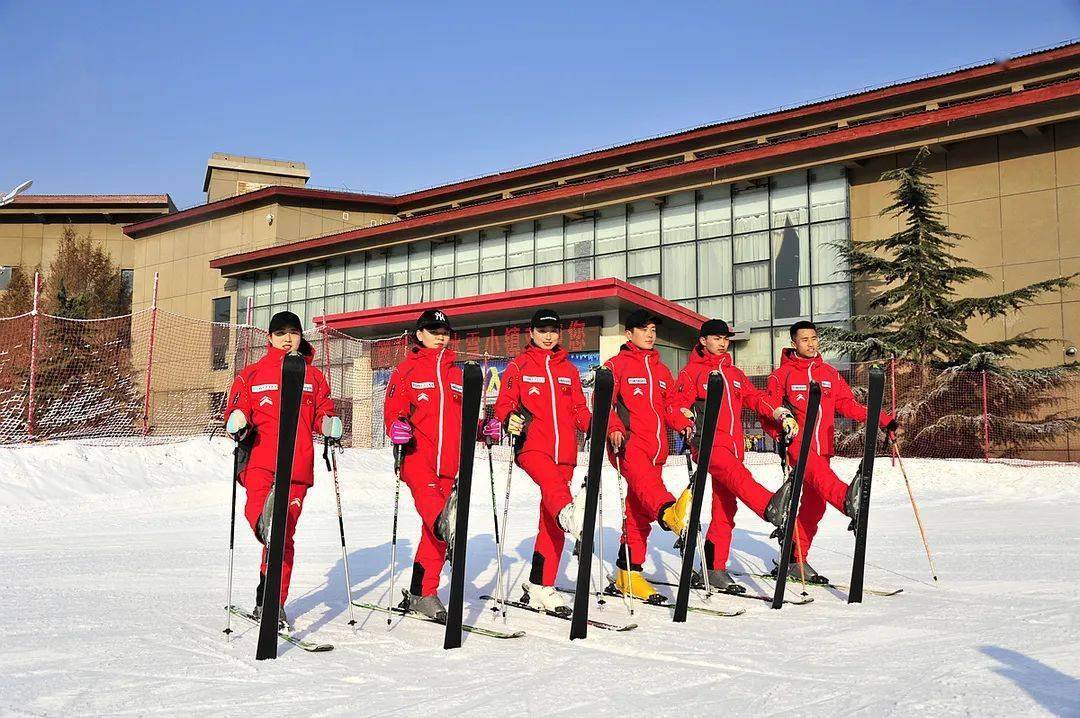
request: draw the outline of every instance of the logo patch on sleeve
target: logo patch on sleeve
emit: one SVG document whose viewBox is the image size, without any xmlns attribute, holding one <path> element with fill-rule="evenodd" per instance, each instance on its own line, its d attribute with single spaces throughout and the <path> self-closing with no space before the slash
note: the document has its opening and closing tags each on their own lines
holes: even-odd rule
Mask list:
<svg viewBox="0 0 1080 718">
<path fill-rule="evenodd" d="M 831 388 L 831 381 L 826 380 L 822 380 L 821 384 L 823 388 Z"/>
<path fill-rule="evenodd" d="M 309 383 L 305 383 L 303 386 L 303 391 L 308 392 L 313 392 L 313 385 Z"/>
<path fill-rule="evenodd" d="M 278 390 L 279 386 L 277 383 L 270 383 L 266 384 L 254 385 L 251 389 L 252 392 L 261 392 L 274 391 Z"/>
<path fill-rule="evenodd" d="M 558 377 L 558 383 L 562 385 L 571 385 L 572 381 L 569 377 Z"/>
<path fill-rule="evenodd" d="M 435 383 L 430 381 L 425 382 L 411 382 L 412 388 L 420 390 L 425 389 L 431 389 L 435 388 Z"/>
<path fill-rule="evenodd" d="M 463 388 L 461 384 L 451 383 L 450 386 L 452 391 L 459 392 L 460 394 L 463 390 Z"/>
</svg>

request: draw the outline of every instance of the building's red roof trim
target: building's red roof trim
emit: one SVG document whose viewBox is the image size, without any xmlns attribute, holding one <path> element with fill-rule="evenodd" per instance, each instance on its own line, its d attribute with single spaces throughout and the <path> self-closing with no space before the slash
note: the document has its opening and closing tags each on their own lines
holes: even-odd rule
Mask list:
<svg viewBox="0 0 1080 718">
<path fill-rule="evenodd" d="M 278 201 L 282 199 L 313 200 L 324 202 L 336 202 L 378 208 L 393 214 L 396 210 L 396 203 L 393 198 L 379 195 L 299 187 L 279 186 L 275 185 L 180 211 L 164 217 L 156 218 L 128 225 L 124 229 L 124 233 L 134 238 L 161 228 L 201 219 L 269 201 Z"/>
<path fill-rule="evenodd" d="M 428 229 L 452 220 L 471 219 L 498 212 L 570 198 L 578 198 L 586 204 L 589 192 L 606 191 L 788 155 L 883 135 L 938 125 L 1080 95 L 1080 79 L 906 116 L 839 129 L 818 135 L 771 144 L 717 156 L 571 186 L 560 187 L 543 192 L 440 212 L 367 228 L 362 228 L 311 239 L 218 258 L 211 261 L 209 267 L 227 271 L 232 267 L 262 260 L 279 259 L 293 253 L 327 248 L 347 241 L 380 237 L 408 230 Z"/>
<path fill-rule="evenodd" d="M 327 327 L 339 330 L 410 324 L 425 310 L 438 308 L 445 312 L 452 321 L 480 315 L 497 315 L 545 306 L 552 307 L 572 303 L 579 306 L 584 302 L 617 299 L 644 308 L 663 318 L 696 329 L 706 320 L 704 316 L 688 308 L 670 301 L 622 280 L 609 278 L 482 295 L 329 315 L 315 318 L 316 325 L 325 322 Z"/>
<path fill-rule="evenodd" d="M 713 135 L 749 129 L 769 123 L 779 122 L 883 100 L 932 88 L 971 80 L 1011 70 L 1020 69 L 1080 55 L 1080 42 L 1063 46 L 1015 58 L 1002 62 L 995 62 L 921 79 L 855 93 L 832 99 L 809 103 L 797 107 L 709 125 L 645 140 L 636 141 L 606 149 L 583 153 L 562 159 L 400 195 L 397 200 L 401 206 L 435 202 L 438 196 L 468 192 L 472 195 L 493 182 L 524 181 L 531 175 L 563 169 L 568 173 L 576 166 L 608 159 L 613 160 L 622 155 L 660 149 L 670 145 L 692 141 L 706 141 Z"/>
</svg>

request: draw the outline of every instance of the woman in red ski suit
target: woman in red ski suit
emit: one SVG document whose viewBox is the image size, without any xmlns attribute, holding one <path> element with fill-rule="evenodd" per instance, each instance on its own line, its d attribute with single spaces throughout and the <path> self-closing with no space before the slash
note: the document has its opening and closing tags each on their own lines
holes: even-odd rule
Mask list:
<svg viewBox="0 0 1080 718">
<path fill-rule="evenodd" d="M 541 502 L 538 534 L 535 542 L 529 583 L 523 587 L 531 602 L 549 610 L 559 611 L 565 604 L 553 588 L 559 569 L 566 533 L 580 534 L 580 527 L 575 526 L 570 484 L 578 456 L 577 431 L 588 432 L 591 416 L 582 388 L 578 369 L 570 361 L 567 353 L 559 344 L 559 315 L 553 311 L 544 309 L 535 313 L 531 323 L 531 341 L 524 351 L 509 364 L 503 374 L 499 395 L 494 408 L 495 419 L 513 436 L 524 435 L 516 452 L 516 462 L 541 489 Z"/>
<path fill-rule="evenodd" d="M 732 333 L 724 320 L 713 319 L 706 322 L 701 326 L 699 343 L 691 352 L 688 362 L 679 375 L 669 410 L 692 416 L 692 408 L 705 402 L 710 374 L 719 370 L 724 388 L 709 465 L 709 472 L 712 477 L 712 516 L 705 542 L 705 559 L 712 587 L 734 592 L 743 592 L 726 571 L 738 498 L 761 518 L 767 517 L 770 502 L 776 495 L 757 482 L 744 464 L 745 449 L 742 411 L 745 406 L 760 415 L 764 421 L 786 422 L 791 432 L 797 431 L 790 411 L 764 391 L 754 386 L 740 369 L 735 366 L 727 349 Z M 693 458 L 698 459 L 699 440 L 691 442 Z"/>
<path fill-rule="evenodd" d="M 254 442 L 245 467 L 240 471 L 239 480 L 247 495 L 244 514 L 255 535 L 264 545 L 256 601 L 261 606 L 267 554 L 265 543 L 272 511 L 272 491 L 277 460 L 280 404 L 280 384 L 284 357 L 292 351 L 299 351 L 307 363 L 294 451 L 282 570 L 281 605 L 285 603 L 289 588 L 294 555 L 294 534 L 307 491 L 313 484 L 314 447 L 311 435 L 317 431 L 340 439 L 340 421 L 334 420 L 334 406 L 327 383 L 321 371 L 312 365 L 314 350 L 302 336 L 300 319 L 292 312 L 280 312 L 271 319 L 266 356 L 242 369 L 234 379 L 225 413 L 228 418 L 227 429 L 236 440 L 242 440 L 253 430 Z"/>
<path fill-rule="evenodd" d="M 387 433 L 394 443 L 405 447 L 399 476 L 412 493 L 415 507 L 422 520 L 422 531 L 414 562 L 410 590 L 410 607 L 436 618 L 445 611 L 437 595 L 443 565 L 446 559 L 447 543 L 438 535 L 436 528 L 455 483 L 459 465 L 462 411 L 462 370 L 453 364 L 457 355 L 449 346 L 451 328 L 446 315 L 438 310 L 427 310 L 418 320 L 414 343 L 408 350 L 407 356 L 393 371 L 388 385 L 384 407 L 384 421 Z"/>
<path fill-rule="evenodd" d="M 856 400 L 850 387 L 837 370 L 820 357 L 816 327 L 810 322 L 802 321 L 791 326 L 790 331 L 793 346 L 783 350 L 780 366 L 769 376 L 767 389 L 775 402 L 785 402 L 792 408 L 799 423 L 803 427 L 802 436 L 789 447 L 789 462 L 797 462 L 801 440 L 809 440 L 811 444 L 804 476 L 804 488 L 796 523 L 796 530 L 790 574 L 796 576 L 804 575 L 808 581 L 828 582 L 807 565 L 805 560 L 827 503 L 849 517 L 853 513 L 846 503 L 855 496 L 832 470 L 830 464 L 834 451 L 834 424 L 836 414 L 861 422 L 867 421 L 867 408 Z M 821 402 L 815 427 L 804 427 L 810 382 L 818 382 L 821 388 Z M 879 427 L 891 433 L 896 431 L 897 426 L 894 418 L 883 410 L 877 418 Z"/>
</svg>

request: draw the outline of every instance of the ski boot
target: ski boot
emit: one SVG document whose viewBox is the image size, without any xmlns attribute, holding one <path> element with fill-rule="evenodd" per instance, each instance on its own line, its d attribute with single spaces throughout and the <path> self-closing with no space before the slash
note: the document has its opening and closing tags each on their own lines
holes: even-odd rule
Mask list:
<svg viewBox="0 0 1080 718">
<path fill-rule="evenodd" d="M 278 631 L 293 632 L 293 626 L 289 620 L 283 606 L 279 607 L 278 620 Z M 262 615 L 262 606 L 257 604 L 252 614 L 256 619 L 261 621 Z"/>
<path fill-rule="evenodd" d="M 710 588 L 716 593 L 741 594 L 746 592 L 746 588 L 736 582 L 726 569 L 709 569 L 707 574 Z M 699 575 L 697 580 L 701 580 Z"/>
<path fill-rule="evenodd" d="M 403 600 L 398 606 L 404 610 L 419 614 L 440 623 L 445 624 L 447 619 L 447 610 L 437 595 L 423 596 L 412 594 L 408 590 L 403 590 Z"/>
<path fill-rule="evenodd" d="M 564 507 L 557 515 L 557 522 L 561 529 L 573 537 L 576 541 L 580 542 L 585 516 L 585 511 L 586 493 L 585 489 L 581 489 L 571 502 Z"/>
<path fill-rule="evenodd" d="M 443 508 L 438 517 L 433 528 L 435 537 L 446 544 L 446 560 L 452 564 L 456 525 L 457 505 L 457 488 L 456 483 L 450 493 Z"/>
<path fill-rule="evenodd" d="M 642 575 L 640 571 L 633 570 L 629 571 L 617 567 L 614 581 L 611 587 L 615 595 L 629 595 L 644 602 L 656 605 L 664 604 L 668 598 L 657 591 Z"/>
<path fill-rule="evenodd" d="M 552 586 L 548 586 L 527 582 L 522 584 L 523 592 L 521 602 L 561 617 L 569 617 L 573 611 L 566 605 L 560 593 Z"/>
<path fill-rule="evenodd" d="M 673 504 L 670 504 L 662 509 L 658 521 L 661 527 L 674 533 L 681 538 L 685 530 L 693 498 L 691 489 L 687 487 Z"/>
<path fill-rule="evenodd" d="M 806 583 L 823 585 L 831 583 L 828 579 L 820 574 L 810 566 L 808 562 L 799 562 L 794 559 L 788 563 L 788 580 L 799 582 L 805 581 Z M 776 576 L 778 567 L 774 565 L 771 575 Z"/>
</svg>

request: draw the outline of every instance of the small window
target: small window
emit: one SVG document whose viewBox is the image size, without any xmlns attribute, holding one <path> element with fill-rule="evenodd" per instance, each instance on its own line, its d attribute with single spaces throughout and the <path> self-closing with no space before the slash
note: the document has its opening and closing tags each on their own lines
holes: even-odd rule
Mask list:
<svg viewBox="0 0 1080 718">
<path fill-rule="evenodd" d="M 213 323 L 211 333 L 211 370 L 222 370 L 228 368 L 227 356 L 229 345 L 230 334 L 231 302 L 231 297 L 225 297 L 212 299 L 212 319 Z"/>
<path fill-rule="evenodd" d="M 0 266 L 0 291 L 3 291 L 7 289 L 11 281 L 13 273 L 14 267 L 10 266 Z M 129 269 L 124 271 L 130 271 Z"/>
</svg>

